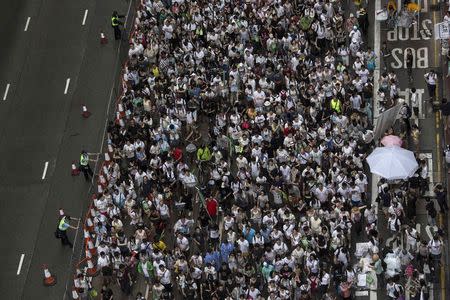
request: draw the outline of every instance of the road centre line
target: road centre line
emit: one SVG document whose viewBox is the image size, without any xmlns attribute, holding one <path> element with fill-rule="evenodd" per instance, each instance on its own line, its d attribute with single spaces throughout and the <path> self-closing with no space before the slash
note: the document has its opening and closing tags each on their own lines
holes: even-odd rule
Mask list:
<svg viewBox="0 0 450 300">
<path fill-rule="evenodd" d="M 6 87 L 3 97 L 3 101 L 5 101 L 7 97 L 10 87 L 10 83 L 9 82 L 6 86 Z"/>
<path fill-rule="evenodd" d="M 24 32 L 26 32 L 28 29 L 31 18 L 32 17 L 28 17 L 24 28 Z"/>
<path fill-rule="evenodd" d="M 67 94 L 70 82 L 70 78 L 67 78 L 66 80 L 65 91 L 64 89 L 64 94 Z"/>
<path fill-rule="evenodd" d="M 46 163 L 45 161 L 45 164 L 42 176 L 42 180 L 44 180 L 47 172 L 49 162 L 48 164 L 48 160 Z"/>
<path fill-rule="evenodd" d="M 17 271 L 16 275 L 20 275 L 20 274 L 22 267 L 24 259 L 25 254 L 21 254 L 21 255 Z"/>
<path fill-rule="evenodd" d="M 84 16 L 82 21 L 82 25 L 85 25 L 88 13 L 88 12 L 87 8 L 84 13 Z"/>
</svg>

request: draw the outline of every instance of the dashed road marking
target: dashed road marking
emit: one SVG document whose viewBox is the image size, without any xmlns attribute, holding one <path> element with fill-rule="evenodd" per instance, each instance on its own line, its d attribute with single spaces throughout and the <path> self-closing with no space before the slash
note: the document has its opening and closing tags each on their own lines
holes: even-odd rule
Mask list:
<svg viewBox="0 0 450 300">
<path fill-rule="evenodd" d="M 70 78 L 67 78 L 66 80 L 65 91 L 64 89 L 64 94 L 67 94 L 68 93 L 68 89 L 70 84 Z"/>
<path fill-rule="evenodd" d="M 16 275 L 20 275 L 20 274 L 22 267 L 25 255 L 26 254 L 21 254 L 21 255 L 17 271 Z"/>
<path fill-rule="evenodd" d="M 84 16 L 82 22 L 83 27 L 85 25 L 88 13 L 88 12 L 87 8 L 84 13 Z"/>
<path fill-rule="evenodd" d="M 48 161 L 46 162 L 45 163 L 44 168 L 42 176 L 42 180 L 43 180 L 45 179 L 48 168 L 48 163 L 49 165 Z"/>
<path fill-rule="evenodd" d="M 31 17 L 28 17 L 24 28 L 24 32 L 26 32 L 28 29 L 30 23 Z"/>
<path fill-rule="evenodd" d="M 3 96 L 3 100 L 4 102 L 7 98 L 10 87 L 10 83 L 9 82 L 6 86 L 6 88 Z"/>
</svg>

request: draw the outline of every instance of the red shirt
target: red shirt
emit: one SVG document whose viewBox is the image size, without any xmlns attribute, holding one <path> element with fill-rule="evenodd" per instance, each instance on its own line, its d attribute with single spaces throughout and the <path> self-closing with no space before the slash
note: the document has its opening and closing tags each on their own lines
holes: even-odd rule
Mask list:
<svg viewBox="0 0 450 300">
<path fill-rule="evenodd" d="M 182 154 L 183 154 L 182 150 L 179 148 L 174 148 L 172 151 L 172 155 L 173 159 L 177 161 L 182 158 Z"/>
<path fill-rule="evenodd" d="M 206 201 L 206 208 L 208 212 L 208 213 L 211 217 L 215 217 L 217 215 L 218 207 L 218 203 L 216 199 L 212 198 L 208 198 Z"/>
</svg>

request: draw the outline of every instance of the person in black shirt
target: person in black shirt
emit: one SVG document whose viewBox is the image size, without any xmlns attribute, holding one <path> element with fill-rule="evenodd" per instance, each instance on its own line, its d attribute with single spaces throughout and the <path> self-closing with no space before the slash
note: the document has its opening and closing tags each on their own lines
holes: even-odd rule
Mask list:
<svg viewBox="0 0 450 300">
<path fill-rule="evenodd" d="M 447 204 L 446 189 L 440 184 L 438 184 L 434 189 L 437 201 L 440 207 L 440 213 L 445 214 L 449 209 Z"/>
<path fill-rule="evenodd" d="M 448 102 L 446 98 L 442 98 L 442 103 L 440 107 L 441 112 L 443 116 L 444 122 L 444 130 L 445 128 L 446 132 L 450 125 L 450 102 Z"/>
<path fill-rule="evenodd" d="M 425 207 L 427 211 L 428 217 L 428 225 L 433 226 L 437 225 L 436 224 L 436 220 L 437 212 L 435 208 L 434 203 L 431 199 L 427 198 Z"/>
</svg>

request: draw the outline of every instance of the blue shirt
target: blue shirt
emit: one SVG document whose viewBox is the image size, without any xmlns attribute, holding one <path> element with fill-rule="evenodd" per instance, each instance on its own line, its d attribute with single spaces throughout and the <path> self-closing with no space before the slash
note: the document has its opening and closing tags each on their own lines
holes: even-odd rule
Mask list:
<svg viewBox="0 0 450 300">
<path fill-rule="evenodd" d="M 249 243 L 251 244 L 254 236 L 255 236 L 256 232 L 253 228 L 248 228 L 244 226 L 242 233 Z"/>
<path fill-rule="evenodd" d="M 220 259 L 219 252 L 215 251 L 213 252 L 207 252 L 205 256 L 204 261 L 205 264 L 209 263 L 217 269 L 215 270 L 219 270 L 220 268 Z"/>
<path fill-rule="evenodd" d="M 234 249 L 234 245 L 231 243 L 222 243 L 220 249 L 221 250 L 220 254 L 221 258 L 221 262 L 223 262 L 227 263 L 228 261 L 229 256 Z"/>
</svg>

